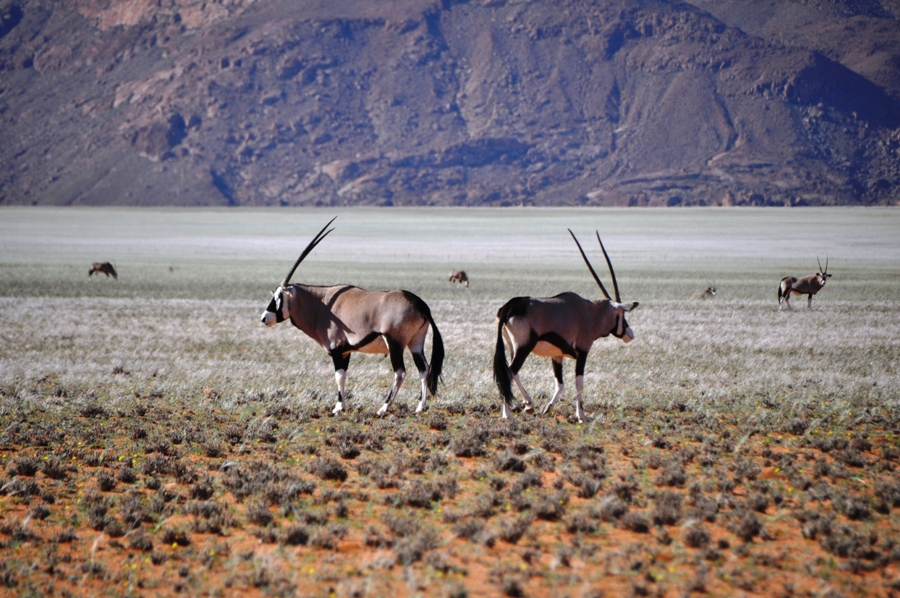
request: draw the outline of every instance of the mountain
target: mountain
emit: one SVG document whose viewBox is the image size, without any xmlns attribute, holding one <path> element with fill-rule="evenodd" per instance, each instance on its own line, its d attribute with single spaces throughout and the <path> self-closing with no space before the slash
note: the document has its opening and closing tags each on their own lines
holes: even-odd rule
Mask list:
<svg viewBox="0 0 900 598">
<path fill-rule="evenodd" d="M 900 205 L 900 0 L 663 1 L 395 0 L 0 0 L 0 204 L 11 205 L 664 205 Z"/>
</svg>

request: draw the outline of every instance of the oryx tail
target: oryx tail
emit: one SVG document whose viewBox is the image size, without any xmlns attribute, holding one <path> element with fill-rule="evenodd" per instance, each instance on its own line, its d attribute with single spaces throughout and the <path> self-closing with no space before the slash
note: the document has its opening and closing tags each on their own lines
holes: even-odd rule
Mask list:
<svg viewBox="0 0 900 598">
<path fill-rule="evenodd" d="M 513 300 L 502 306 L 498 314 L 498 325 L 496 345 L 493 362 L 493 373 L 495 382 L 502 396 L 506 402 L 512 402 L 514 398 L 511 389 L 512 380 L 510 375 L 509 364 L 506 357 L 505 346 L 503 336 L 503 328 L 509 318 Z"/>
</svg>

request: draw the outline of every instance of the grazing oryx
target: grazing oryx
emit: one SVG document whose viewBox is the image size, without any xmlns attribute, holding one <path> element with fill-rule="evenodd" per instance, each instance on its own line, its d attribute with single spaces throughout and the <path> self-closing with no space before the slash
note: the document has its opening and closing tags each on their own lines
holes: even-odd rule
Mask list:
<svg viewBox="0 0 900 598">
<path fill-rule="evenodd" d="M 717 289 L 715 282 L 711 283 L 710 282 L 708 287 L 702 290 L 699 290 L 691 294 L 690 298 L 693 300 L 697 300 L 711 298 L 716 295 Z"/>
<path fill-rule="evenodd" d="M 824 287 L 828 277 L 833 276 L 827 273 L 828 259 L 826 256 L 826 267 L 823 269 L 817 256 L 817 262 L 819 266 L 819 272 L 813 275 L 810 275 L 799 278 L 795 277 L 786 277 L 781 280 L 778 292 L 779 310 L 783 310 L 784 304 L 791 308 L 789 301 L 791 293 L 802 295 L 804 294 L 808 295 L 807 310 L 811 309 L 812 296 Z"/>
<path fill-rule="evenodd" d="M 426 410 L 426 393 L 436 394 L 444 357 L 442 339 L 428 307 L 422 299 L 408 291 L 369 292 L 351 285 L 339 285 L 323 287 L 289 283 L 291 276 L 302 261 L 333 229 L 326 231 L 332 219 L 307 246 L 277 289 L 260 319 L 267 327 L 288 320 L 322 346 L 333 360 L 338 391 L 338 401 L 332 413 L 340 413 L 345 407 L 346 372 L 352 352 L 389 354 L 394 373 L 393 385 L 377 415 L 384 415 L 399 391 L 406 375 L 403 354 L 405 347 L 411 351 L 421 382 L 421 395 L 416 413 Z M 430 367 L 423 353 L 429 324 L 433 334 L 432 361 Z"/>
<path fill-rule="evenodd" d="M 449 279 L 448 282 L 456 282 L 461 284 L 464 283 L 468 289 L 469 284 L 469 280 L 466 272 L 462 270 L 452 270 L 449 275 Z"/>
<path fill-rule="evenodd" d="M 495 380 L 503 399 L 501 415 L 504 419 L 510 416 L 509 402 L 513 400 L 511 380 L 515 382 L 524 399 L 526 413 L 534 413 L 532 400 L 519 380 L 518 373 L 529 353 L 551 358 L 556 384 L 556 393 L 542 411 L 545 415 L 564 392 L 562 361 L 565 356 L 576 360 L 576 417 L 581 423 L 585 418 L 582 402 L 583 378 L 587 356 L 595 339 L 612 334 L 627 343 L 634 339 L 634 335 L 625 318 L 625 313 L 638 307 L 638 302 L 627 304 L 621 302 L 616 279 L 612 266 L 598 233 L 597 236 L 612 278 L 616 300 L 612 300 L 587 258 L 575 235 L 569 230 L 589 270 L 606 298 L 593 302 L 569 291 L 549 298 L 516 297 L 501 307 L 498 313 L 498 331 L 493 367 Z M 510 345 L 512 361 L 511 366 L 506 359 L 504 340 Z"/>
<path fill-rule="evenodd" d="M 114 267 L 111 263 L 107 262 L 98 262 L 92 264 L 91 268 L 88 273 L 89 277 L 95 273 L 104 273 L 107 277 L 112 276 L 117 280 L 117 273 Z"/>
</svg>

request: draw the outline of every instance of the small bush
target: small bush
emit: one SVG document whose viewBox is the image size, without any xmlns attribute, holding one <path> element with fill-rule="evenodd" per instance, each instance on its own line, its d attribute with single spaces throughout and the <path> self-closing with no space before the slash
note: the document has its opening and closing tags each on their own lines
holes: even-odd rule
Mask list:
<svg viewBox="0 0 900 598">
<path fill-rule="evenodd" d="M 316 457 L 310 463 L 307 470 L 312 474 L 322 479 L 326 480 L 345 481 L 349 474 L 342 464 L 334 459 L 326 457 Z"/>
<path fill-rule="evenodd" d="M 20 476 L 33 477 L 40 469 L 41 463 L 36 457 L 25 456 L 27 457 L 20 457 L 13 460 L 8 467 L 9 474 L 13 476 Z"/>
<path fill-rule="evenodd" d="M 704 548 L 710 543 L 710 535 L 702 528 L 698 526 L 689 526 L 684 532 L 683 537 L 683 541 L 685 545 L 691 548 Z"/>
</svg>

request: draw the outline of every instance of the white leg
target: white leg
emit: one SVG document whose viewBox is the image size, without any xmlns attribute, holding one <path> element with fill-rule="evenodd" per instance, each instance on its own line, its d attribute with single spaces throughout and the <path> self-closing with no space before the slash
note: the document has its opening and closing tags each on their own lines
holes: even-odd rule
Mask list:
<svg viewBox="0 0 900 598">
<path fill-rule="evenodd" d="M 518 374 L 513 375 L 513 379 L 523 397 L 525 405 L 525 409 L 526 413 L 532 413 L 534 412 L 532 399 L 525 389 L 520 380 Z"/>
<path fill-rule="evenodd" d="M 426 378 L 427 380 L 428 368 L 426 370 L 419 372 L 420 378 L 421 394 L 419 403 L 416 410 L 416 414 L 424 412 L 427 408 L 426 404 L 427 390 L 427 385 Z"/>
<path fill-rule="evenodd" d="M 583 376 L 576 376 L 576 418 L 579 423 L 583 423 L 586 418 L 583 408 L 582 400 L 583 388 Z"/>
<path fill-rule="evenodd" d="M 501 410 L 501 415 L 502 419 L 509 419 L 511 416 L 511 410 L 508 402 L 504 398 Z"/>
<path fill-rule="evenodd" d="M 563 382 L 556 381 L 556 388 L 555 393 L 553 397 L 549 403 L 545 407 L 542 412 L 544 415 L 548 413 L 555 404 L 559 398 L 565 395 L 565 387 Z"/>
<path fill-rule="evenodd" d="M 333 414 L 337 414 L 344 410 L 344 403 L 346 379 L 346 371 L 342 369 L 335 371 L 335 379 L 338 386 L 338 392 L 339 394 L 337 403 L 333 410 Z"/>
<path fill-rule="evenodd" d="M 386 401 L 377 412 L 377 416 L 383 416 L 387 411 L 400 389 L 403 383 L 405 376 L 405 370 L 396 370 L 394 376 L 394 381 L 390 392 Z"/>
</svg>

